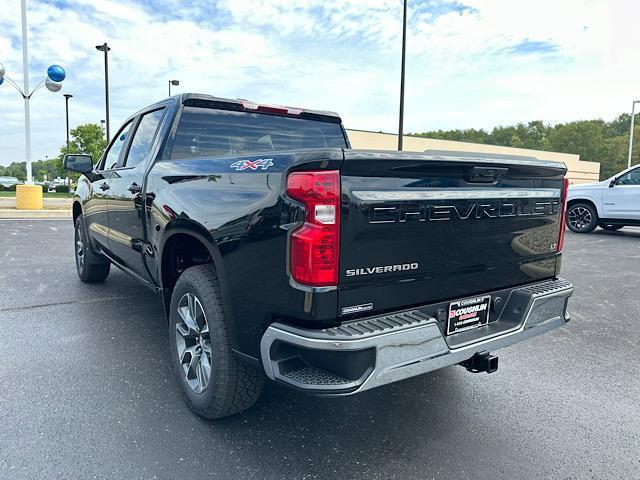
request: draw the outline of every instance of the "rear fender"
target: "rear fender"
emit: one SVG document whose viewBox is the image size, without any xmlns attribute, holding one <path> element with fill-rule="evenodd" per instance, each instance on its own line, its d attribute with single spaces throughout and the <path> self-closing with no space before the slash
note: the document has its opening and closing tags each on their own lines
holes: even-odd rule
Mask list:
<svg viewBox="0 0 640 480">
<path fill-rule="evenodd" d="M 166 226 L 164 234 L 159 245 L 159 251 L 160 267 L 159 272 L 160 292 L 163 298 L 163 302 L 165 309 L 165 315 L 168 322 L 172 290 L 169 286 L 164 285 L 164 263 L 162 260 L 164 257 L 164 248 L 170 238 L 178 234 L 184 234 L 192 236 L 200 242 L 207 248 L 216 269 L 223 299 L 223 307 L 226 319 L 233 319 L 232 305 L 226 280 L 227 276 L 222 255 L 210 234 L 201 224 L 190 220 L 179 219 L 171 222 Z M 228 324 L 230 327 L 233 322 L 232 320 Z"/>
</svg>

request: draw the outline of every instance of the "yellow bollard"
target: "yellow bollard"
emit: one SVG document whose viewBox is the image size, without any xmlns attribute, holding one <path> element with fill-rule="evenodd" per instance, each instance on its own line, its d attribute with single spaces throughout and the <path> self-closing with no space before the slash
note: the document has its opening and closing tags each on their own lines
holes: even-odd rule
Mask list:
<svg viewBox="0 0 640 480">
<path fill-rule="evenodd" d="M 16 185 L 16 206 L 17 210 L 39 210 L 43 209 L 43 193 L 42 186 L 36 185 L 20 184 L 22 185 Z"/>
</svg>

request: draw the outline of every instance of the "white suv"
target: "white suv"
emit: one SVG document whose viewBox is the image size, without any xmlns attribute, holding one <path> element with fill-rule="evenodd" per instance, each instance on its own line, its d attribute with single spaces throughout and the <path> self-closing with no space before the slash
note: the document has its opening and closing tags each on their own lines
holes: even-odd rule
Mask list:
<svg viewBox="0 0 640 480">
<path fill-rule="evenodd" d="M 566 222 L 569 229 L 578 233 L 590 233 L 598 226 L 606 230 L 616 230 L 629 225 L 640 225 L 640 166 L 634 166 L 606 180 L 601 182 L 571 186 L 568 193 Z"/>
</svg>

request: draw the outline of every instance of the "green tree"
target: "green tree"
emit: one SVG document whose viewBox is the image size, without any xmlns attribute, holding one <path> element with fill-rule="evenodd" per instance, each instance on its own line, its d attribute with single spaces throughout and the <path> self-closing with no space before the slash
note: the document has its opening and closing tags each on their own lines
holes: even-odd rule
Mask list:
<svg viewBox="0 0 640 480">
<path fill-rule="evenodd" d="M 604 141 L 606 152 L 601 161 L 600 178 L 603 179 L 609 178 L 627 167 L 628 155 L 628 143 L 629 139 L 627 134 L 609 138 Z"/>
<path fill-rule="evenodd" d="M 518 129 L 515 125 L 513 126 L 499 126 L 494 128 L 491 132 L 489 139 L 491 144 L 495 145 L 506 146 L 513 146 L 512 143 L 514 137 L 518 137 Z"/>
<path fill-rule="evenodd" d="M 528 122 L 526 129 L 526 135 L 525 148 L 540 150 L 549 150 L 550 148 L 549 136 L 552 130 L 551 126 L 545 124 L 540 120 Z"/>
<path fill-rule="evenodd" d="M 486 143 L 488 133 L 482 129 L 467 129 L 463 130 L 456 130 L 444 131 L 442 130 L 426 132 L 415 134 L 418 136 L 429 138 L 447 140 L 468 142 L 477 143 Z"/>
<path fill-rule="evenodd" d="M 68 153 L 82 153 L 91 155 L 94 161 L 98 160 L 107 146 L 102 128 L 96 124 L 83 124 L 70 131 L 70 143 L 68 151 L 66 144 L 60 149 L 60 154 L 59 158 L 61 162 L 63 156 Z"/>
<path fill-rule="evenodd" d="M 623 113 L 607 124 L 606 129 L 606 137 L 613 137 L 621 135 L 629 135 L 629 132 L 631 120 L 631 115 L 627 113 Z M 640 124 L 640 114 L 636 114 L 634 122 L 636 126 Z"/>
<path fill-rule="evenodd" d="M 45 174 L 48 180 L 59 176 L 62 177 L 66 176 L 64 171 L 61 169 L 61 164 L 56 157 L 52 159 L 44 160 L 39 160 L 32 163 L 32 170 L 37 180 L 44 180 Z"/>
<path fill-rule="evenodd" d="M 107 146 L 102 127 L 96 124 L 91 123 L 81 125 L 70 131 L 70 138 L 69 149 L 65 144 L 60 149 L 60 155 L 55 159 L 56 165 L 56 169 L 62 171 L 62 160 L 65 154 L 70 154 L 77 153 L 88 154 L 92 156 L 94 163 L 100 158 Z M 68 172 L 67 174 L 76 182 L 79 174 Z"/>
<path fill-rule="evenodd" d="M 5 176 L 9 176 L 18 178 L 18 180 L 25 181 L 26 179 L 26 162 L 13 162 L 0 170 L 0 175 Z"/>
<path fill-rule="evenodd" d="M 83 124 L 70 131 L 70 142 L 68 150 L 66 144 L 61 147 L 59 156 L 48 160 L 40 160 L 32 162 L 32 171 L 37 180 L 44 180 L 44 174 L 49 179 L 57 177 L 64 177 L 69 174 L 63 171 L 62 166 L 62 159 L 65 154 L 70 153 L 83 153 L 90 154 L 96 162 L 99 159 L 106 147 L 106 142 L 102 128 L 96 124 Z M 5 167 L 0 166 L 0 175 L 5 176 L 13 176 L 23 181 L 26 180 L 26 162 L 14 162 Z M 78 175 L 69 175 L 76 180 Z"/>
<path fill-rule="evenodd" d="M 606 153 L 606 148 L 604 142 L 605 121 L 601 120 L 590 120 L 586 121 L 579 121 L 562 124 L 556 126 L 549 137 L 551 150 L 559 152 L 579 154 L 582 160 L 591 161 L 601 161 Z"/>
</svg>

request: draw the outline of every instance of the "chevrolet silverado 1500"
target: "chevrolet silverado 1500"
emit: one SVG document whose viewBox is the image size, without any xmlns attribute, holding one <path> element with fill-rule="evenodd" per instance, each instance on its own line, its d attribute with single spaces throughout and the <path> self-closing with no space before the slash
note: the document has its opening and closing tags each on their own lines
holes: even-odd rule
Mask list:
<svg viewBox="0 0 640 480">
<path fill-rule="evenodd" d="M 206 418 L 219 418 L 251 407 L 260 394 L 265 377 L 300 391 L 324 395 L 352 394 L 458 363 L 473 372 L 494 372 L 499 365 L 493 351 L 564 325 L 568 321 L 567 302 L 572 292 L 572 283 L 559 278 L 567 186 L 565 165 L 531 158 L 448 152 L 406 153 L 351 150 L 340 118 L 333 113 L 267 105 L 190 93 L 172 97 L 135 113 L 125 122 L 95 165 L 87 155 L 66 155 L 65 168 L 81 173 L 73 205 L 76 265 L 82 282 L 104 282 L 113 264 L 161 295 L 168 323 L 169 350 L 179 385 L 190 408 Z"/>
</svg>

